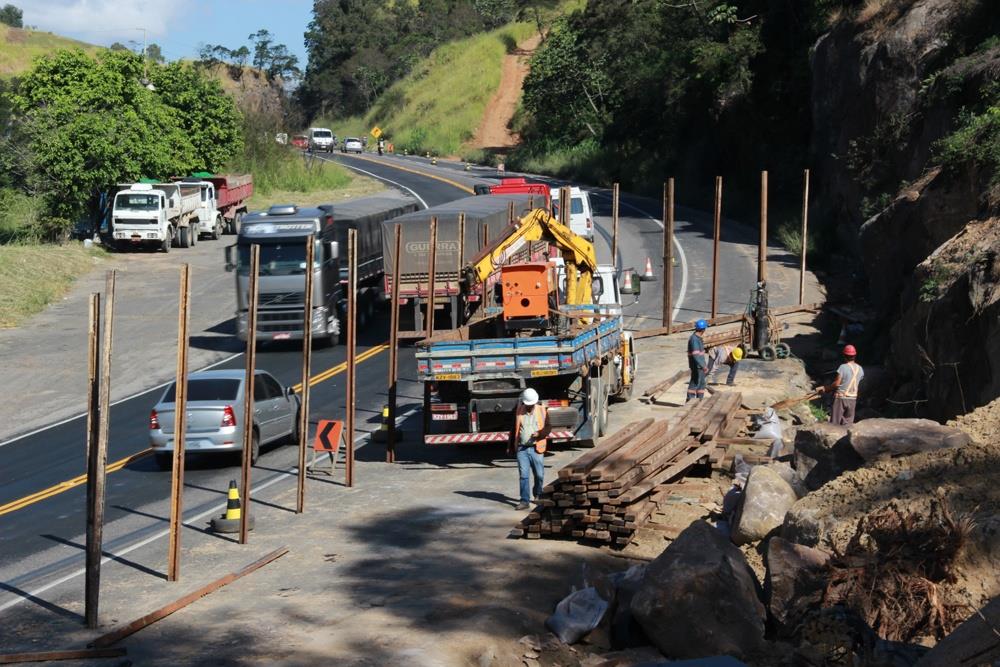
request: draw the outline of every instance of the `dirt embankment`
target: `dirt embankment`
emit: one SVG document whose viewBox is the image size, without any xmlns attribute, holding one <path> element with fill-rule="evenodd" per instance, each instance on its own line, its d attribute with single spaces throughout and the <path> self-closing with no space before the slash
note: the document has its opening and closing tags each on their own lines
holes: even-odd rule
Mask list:
<svg viewBox="0 0 1000 667">
<path fill-rule="evenodd" d="M 510 131 L 509 125 L 517 108 L 524 81 L 529 71 L 528 61 L 540 42 L 540 37 L 535 35 L 519 44 L 517 49 L 505 56 L 503 64 L 500 84 L 496 93 L 488 104 L 482 121 L 471 143 L 473 148 L 494 149 L 512 148 L 518 141 L 518 137 Z"/>
</svg>

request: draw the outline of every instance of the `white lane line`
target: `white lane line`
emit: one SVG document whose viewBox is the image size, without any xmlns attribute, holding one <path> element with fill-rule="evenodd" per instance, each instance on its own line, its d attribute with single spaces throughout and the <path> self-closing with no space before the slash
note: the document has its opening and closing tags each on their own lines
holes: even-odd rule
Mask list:
<svg viewBox="0 0 1000 667">
<path fill-rule="evenodd" d="M 672 316 L 674 319 L 678 316 L 685 298 L 688 284 L 688 265 L 685 252 L 675 234 L 673 238 L 673 243 L 677 251 L 680 258 L 682 273 L 678 300 L 674 308 Z M 661 229 L 665 228 L 663 222 L 643 211 L 637 207 L 628 203 L 620 198 L 620 204 L 637 212 L 651 220 L 657 224 Z M 598 196 L 611 199 L 608 195 L 600 192 L 593 192 Z M 665 266 L 664 271 L 669 270 Z"/>
<path fill-rule="evenodd" d="M 425 209 L 430 208 L 426 202 L 412 189 L 400 183 L 344 162 L 340 162 L 327 158 L 316 156 L 320 160 L 338 164 L 346 168 L 351 169 L 396 186 L 410 193 L 423 205 Z"/>
<path fill-rule="evenodd" d="M 86 568 L 81 568 L 65 575 L 34 590 L 23 594 L 16 598 L 0 605 L 0 612 L 37 597 L 51 589 L 86 573 Z M 140 541 L 102 558 L 102 565 L 158 540 L 168 536 L 169 528 L 160 531 Z M 279 472 L 273 478 L 256 486 L 251 488 L 251 503 L 255 495 L 265 489 L 288 477 L 298 476 L 298 466 Z M 227 503 L 224 502 L 192 517 L 185 518 L 183 524 L 189 528 L 193 528 L 189 525 L 197 522 L 214 513 L 218 513 L 225 510 Z M 368 432 L 355 438 L 355 444 L 370 436 Z M 400 417 L 414 413 L 417 409 L 412 409 Z"/>
<path fill-rule="evenodd" d="M 87 416 L 87 413 L 80 413 L 21 435 L 15 437 L 0 443 L 0 447 L 2 447 L 23 439 Z M 132 394 L 119 399 L 110 404 L 112 407 L 122 403 L 165 387 L 175 380 L 169 380 L 147 389 Z M 230 361 L 242 355 L 244 352 L 240 352 L 215 362 L 199 369 L 191 371 L 191 373 L 207 370 Z"/>
</svg>

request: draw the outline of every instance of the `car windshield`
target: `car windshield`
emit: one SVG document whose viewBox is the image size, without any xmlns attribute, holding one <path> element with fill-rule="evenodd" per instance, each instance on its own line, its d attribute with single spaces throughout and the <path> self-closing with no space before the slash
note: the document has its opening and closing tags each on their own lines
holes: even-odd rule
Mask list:
<svg viewBox="0 0 1000 667">
<path fill-rule="evenodd" d="M 348 138 L 347 137 L 346 142 L 351 143 L 360 143 L 360 139 L 356 138 Z"/>
<path fill-rule="evenodd" d="M 119 194 L 116 199 L 115 208 L 121 210 L 154 211 L 158 210 L 158 204 L 159 196 L 150 194 Z"/>
<path fill-rule="evenodd" d="M 260 275 L 283 275 L 304 274 L 306 269 L 305 255 L 306 251 L 305 244 L 302 240 L 278 243 L 260 243 Z M 241 275 L 248 275 L 250 264 L 250 245 L 241 243 L 238 247 L 238 270 Z"/>
<path fill-rule="evenodd" d="M 231 401 L 236 399 L 241 380 L 235 379 L 222 379 L 207 378 L 203 379 L 188 379 L 188 401 Z M 167 403 L 173 403 L 175 399 L 176 383 L 172 383 L 161 401 Z"/>
<path fill-rule="evenodd" d="M 316 131 L 312 134 L 314 138 L 332 138 L 332 132 L 328 131 Z"/>
</svg>

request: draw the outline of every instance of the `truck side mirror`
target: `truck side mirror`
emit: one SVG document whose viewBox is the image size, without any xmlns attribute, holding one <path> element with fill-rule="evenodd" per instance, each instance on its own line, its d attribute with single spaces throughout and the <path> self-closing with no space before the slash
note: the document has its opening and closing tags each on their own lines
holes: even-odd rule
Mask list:
<svg viewBox="0 0 1000 667">
<path fill-rule="evenodd" d="M 326 252 L 327 258 L 331 260 L 339 258 L 339 243 L 335 241 L 324 242 L 326 248 Z"/>
<path fill-rule="evenodd" d="M 225 272 L 231 272 L 235 270 L 235 263 L 233 255 L 236 245 L 232 245 L 228 246 L 224 249 L 226 262 L 225 265 Z"/>
</svg>

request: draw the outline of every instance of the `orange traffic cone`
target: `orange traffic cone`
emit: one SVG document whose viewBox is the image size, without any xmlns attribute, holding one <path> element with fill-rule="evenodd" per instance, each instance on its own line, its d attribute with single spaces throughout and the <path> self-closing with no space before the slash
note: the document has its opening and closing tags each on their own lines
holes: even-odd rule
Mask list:
<svg viewBox="0 0 1000 667">
<path fill-rule="evenodd" d="M 639 280 L 646 281 L 652 281 L 657 279 L 653 272 L 651 260 L 648 256 L 646 262 L 645 270 Z"/>
</svg>

